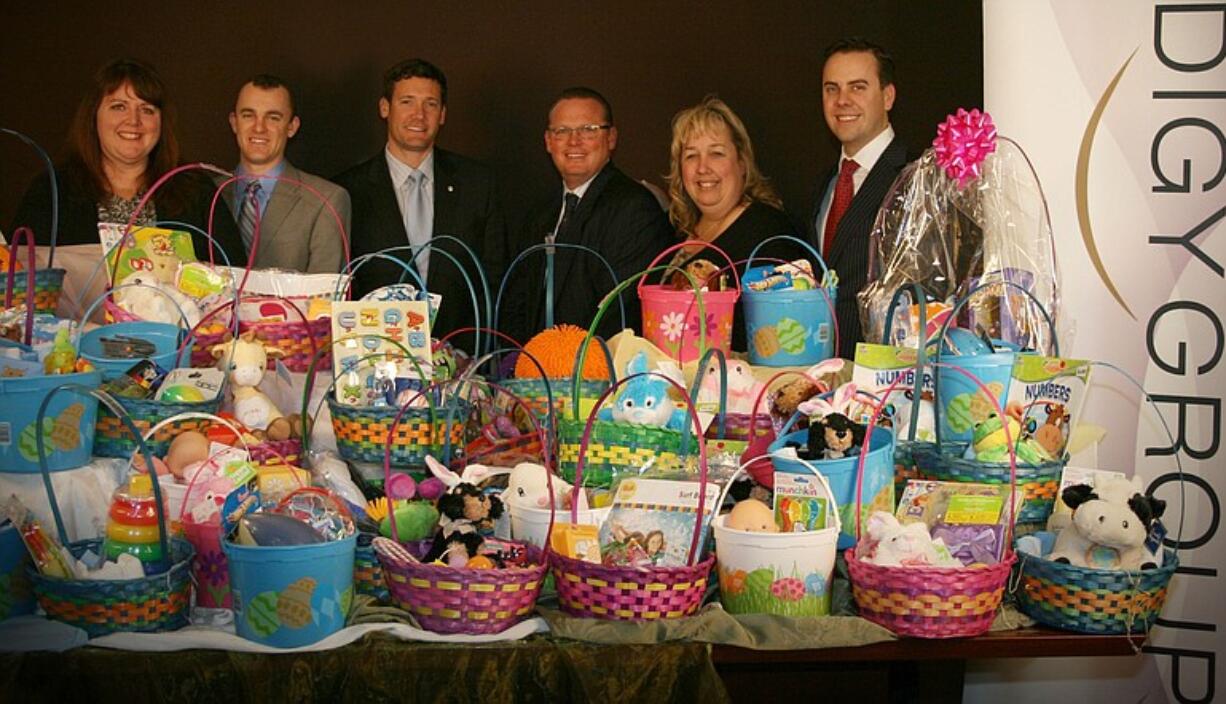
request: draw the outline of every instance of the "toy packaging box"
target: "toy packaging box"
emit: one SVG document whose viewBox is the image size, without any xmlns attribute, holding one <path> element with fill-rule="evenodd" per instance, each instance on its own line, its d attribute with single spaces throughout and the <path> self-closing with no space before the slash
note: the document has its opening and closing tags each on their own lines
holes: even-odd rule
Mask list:
<svg viewBox="0 0 1226 704">
<path fill-rule="evenodd" d="M 781 472 L 774 472 L 773 508 L 775 521 L 781 532 L 804 532 L 820 530 L 828 527 L 829 514 L 828 509 L 828 499 L 825 495 L 825 490 L 817 479 L 812 476 Z"/>
<path fill-rule="evenodd" d="M 181 263 L 196 261 L 191 235 L 187 232 L 154 227 L 134 227 L 120 253 L 115 247 L 123 237 L 127 224 L 115 223 L 99 223 L 98 228 L 101 243 L 107 259 L 107 270 L 110 284 L 114 285 L 116 281 L 122 282 L 129 275 L 138 271 L 151 272 L 159 281 L 174 285 Z M 116 266 L 116 256 L 120 260 Z"/>
<path fill-rule="evenodd" d="M 1050 456 L 1059 458 L 1063 455 L 1072 432 L 1080 418 L 1087 395 L 1092 366 L 1088 361 L 1029 355 L 1018 355 L 1014 364 L 1005 411 L 1022 422 L 1023 432 L 1034 439 Z"/>
<path fill-rule="evenodd" d="M 914 400 L 916 349 L 877 344 L 859 343 L 856 348 L 854 369 L 851 380 L 857 389 L 881 398 L 894 381 L 899 383 L 890 394 L 879 423 L 892 423 L 895 428 L 908 429 Z M 930 442 L 936 440 L 933 416 L 933 377 L 930 368 L 925 368 L 921 385 L 921 410 L 915 440 Z M 852 419 L 866 425 L 874 410 L 870 399 L 859 397 L 853 404 Z"/>
<path fill-rule="evenodd" d="M 1003 558 L 1011 514 L 1007 507 L 1011 490 L 1009 485 L 910 480 L 905 487 L 895 515 L 899 522 L 904 524 L 922 522 L 928 526 L 933 539 L 941 538 L 952 554 L 966 564 L 996 564 Z M 1014 493 L 1014 515 L 1020 510 L 1024 495 L 1020 490 Z"/>
<path fill-rule="evenodd" d="M 606 565 L 623 566 L 686 566 L 698 513 L 700 482 L 629 478 L 621 481 L 616 490 L 609 516 L 600 528 L 601 559 Z M 712 483 L 707 485 L 700 541 L 695 556 L 695 562 L 702 556 L 708 526 L 719 501 L 720 487 Z"/>
<path fill-rule="evenodd" d="M 332 314 L 333 365 L 338 378 L 335 389 L 336 401 L 349 406 L 398 406 L 408 402 L 428 381 L 433 370 L 427 301 L 338 301 L 333 303 Z M 416 362 L 417 367 L 407 360 L 402 346 Z M 419 378 L 418 367 L 426 379 Z"/>
</svg>

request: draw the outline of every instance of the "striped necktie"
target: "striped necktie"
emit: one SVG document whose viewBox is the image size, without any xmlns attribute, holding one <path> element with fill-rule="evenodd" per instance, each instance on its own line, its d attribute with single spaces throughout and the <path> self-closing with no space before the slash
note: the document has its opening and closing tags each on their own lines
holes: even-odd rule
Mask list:
<svg viewBox="0 0 1226 704">
<path fill-rule="evenodd" d="M 258 179 L 250 181 L 245 189 L 239 223 L 240 230 L 243 242 L 250 256 L 252 248 L 257 221 L 259 220 L 259 195 L 262 189 Z"/>
</svg>

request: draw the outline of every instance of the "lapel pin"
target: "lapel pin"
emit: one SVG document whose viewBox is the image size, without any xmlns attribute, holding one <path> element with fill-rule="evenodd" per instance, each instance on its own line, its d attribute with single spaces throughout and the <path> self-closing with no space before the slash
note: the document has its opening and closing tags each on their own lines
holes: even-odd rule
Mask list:
<svg viewBox="0 0 1226 704">
<path fill-rule="evenodd" d="M 447 191 L 450 192 L 454 192 L 454 186 L 452 185 L 448 185 L 447 187 Z"/>
</svg>

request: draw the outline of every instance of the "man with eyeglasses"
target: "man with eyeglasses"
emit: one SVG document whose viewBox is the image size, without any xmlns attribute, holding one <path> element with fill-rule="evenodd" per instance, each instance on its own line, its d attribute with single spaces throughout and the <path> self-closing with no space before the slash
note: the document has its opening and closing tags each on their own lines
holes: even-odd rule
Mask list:
<svg viewBox="0 0 1226 704">
<path fill-rule="evenodd" d="M 498 283 L 506 256 L 505 225 L 497 200 L 493 172 L 480 163 L 434 146 L 447 114 L 447 82 L 442 70 L 425 60 L 411 59 L 396 64 L 385 72 L 378 113 L 386 122 L 387 146 L 372 158 L 338 176 L 335 181 L 349 191 L 352 202 L 352 254 L 354 258 L 390 247 L 411 245 L 418 249 L 436 236 L 451 235 L 471 247 L 482 262 L 490 282 Z M 453 253 L 472 278 L 479 305 L 483 299 L 470 257 L 452 241 L 420 250 L 412 264 L 431 292 L 442 295 L 442 302 L 432 329 L 437 338 L 454 329 L 473 326 L 474 317 L 468 285 L 458 267 L 438 250 Z M 393 262 L 377 258 L 361 266 L 355 277 L 354 296 L 362 295 L 374 289 L 401 280 L 405 269 Z M 409 262 L 408 250 L 393 253 L 396 258 Z"/>
<path fill-rule="evenodd" d="M 620 171 L 610 160 L 619 138 L 609 103 L 599 92 L 582 86 L 565 89 L 552 105 L 544 135 L 545 146 L 562 181 L 550 199 L 531 211 L 520 239 L 519 250 L 544 242 L 582 245 L 596 251 L 610 263 L 620 281 L 646 268 L 654 257 L 673 242 L 672 229 L 661 206 L 649 190 Z M 522 265 L 526 273 L 516 277 L 517 292 L 509 298 L 521 306 L 518 324 L 510 323 L 507 327 L 524 339 L 545 328 L 547 299 L 552 294 L 553 324 L 568 323 L 588 327 L 602 300 L 615 286 L 605 266 L 589 254 L 563 248 L 556 251 L 552 287 L 547 286 L 544 255 L 538 253 Z M 597 332 L 607 338 L 623 329 L 616 303 L 605 316 Z M 633 288 L 624 293 L 627 326 L 640 328 L 639 305 Z"/>
</svg>

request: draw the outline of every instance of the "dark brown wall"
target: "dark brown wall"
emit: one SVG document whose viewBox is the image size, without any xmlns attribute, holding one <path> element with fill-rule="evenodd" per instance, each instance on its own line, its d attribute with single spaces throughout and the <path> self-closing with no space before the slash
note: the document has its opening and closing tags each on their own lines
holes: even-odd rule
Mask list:
<svg viewBox="0 0 1226 704">
<path fill-rule="evenodd" d="M 278 3 L 130 2 L 121 3 L 7 2 L 0 13 L 5 39 L 0 44 L 0 125 L 26 132 L 52 151 L 60 149 L 72 111 L 93 70 L 114 56 L 131 55 L 151 61 L 160 69 L 180 110 L 180 135 L 186 158 L 233 166 L 236 152 L 226 119 L 238 86 L 250 73 L 276 72 L 296 86 L 303 128 L 290 147 L 290 158 L 306 170 L 329 176 L 379 150 L 385 137 L 376 109 L 381 71 L 399 59 L 421 55 L 445 69 L 450 85 L 448 120 L 440 144 L 495 165 L 501 175 L 509 219 L 516 224 L 530 203 L 556 185 L 541 141 L 546 112 L 554 94 L 567 85 L 588 84 L 605 93 L 613 104 L 621 135 L 616 160 L 628 173 L 660 183 L 668 168 L 669 120 L 676 111 L 713 92 L 725 99 L 748 125 L 762 170 L 774 179 L 790 212 L 807 212 L 813 180 L 838 154 L 822 120 L 818 93 L 822 47 L 840 36 L 863 33 L 888 47 L 896 56 L 898 97 L 893 116 L 895 127 L 918 152 L 932 139 L 936 123 L 959 106 L 979 106 L 982 100 L 982 27 L 979 1 L 883 0 L 674 3 L 472 2 L 426 4 L 404 1 Z M 15 139 L 0 142 L 0 223 L 8 223 L 38 163 Z"/>
</svg>

